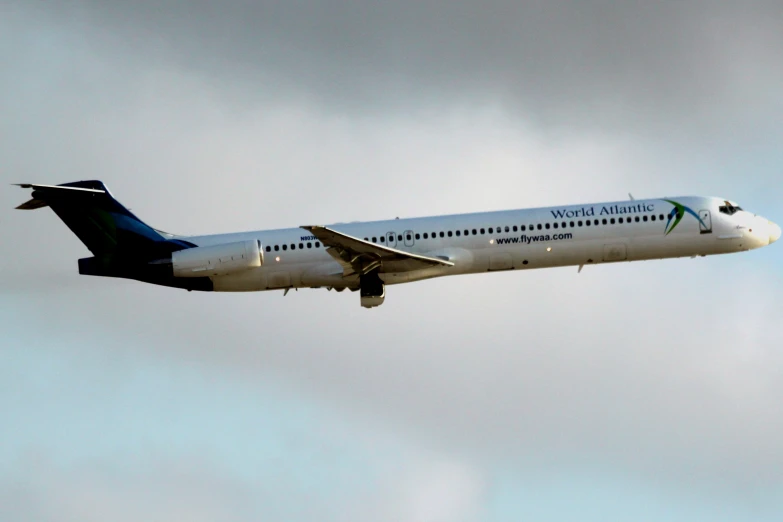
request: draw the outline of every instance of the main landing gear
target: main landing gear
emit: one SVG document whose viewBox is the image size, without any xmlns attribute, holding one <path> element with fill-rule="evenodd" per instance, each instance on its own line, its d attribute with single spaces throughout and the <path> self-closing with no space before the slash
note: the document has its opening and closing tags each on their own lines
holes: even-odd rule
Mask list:
<svg viewBox="0 0 783 522">
<path fill-rule="evenodd" d="M 385 296 L 385 287 L 383 282 L 378 275 L 378 270 L 374 270 L 364 275 L 360 276 L 360 298 L 361 306 L 367 308 L 372 308 L 383 304 Z"/>
</svg>

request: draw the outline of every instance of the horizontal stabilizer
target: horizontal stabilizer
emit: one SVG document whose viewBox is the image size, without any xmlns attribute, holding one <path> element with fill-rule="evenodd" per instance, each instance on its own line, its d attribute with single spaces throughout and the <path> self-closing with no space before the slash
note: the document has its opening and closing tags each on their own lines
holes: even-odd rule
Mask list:
<svg viewBox="0 0 783 522">
<path fill-rule="evenodd" d="M 37 199 L 31 199 L 26 202 L 16 207 L 16 209 L 25 210 L 33 210 L 46 207 L 48 206 L 48 203 L 45 201 Z"/>
<path fill-rule="evenodd" d="M 52 193 L 56 193 L 61 191 L 66 194 L 71 191 L 74 191 L 90 193 L 106 193 L 106 191 L 93 188 L 62 186 L 38 184 L 21 183 L 19 184 L 13 184 L 22 188 L 30 188 L 35 191 L 39 191 Z M 34 198 L 16 207 L 16 209 L 25 210 L 33 210 L 49 206 L 49 204 L 46 200 L 38 198 Z"/>
<path fill-rule="evenodd" d="M 106 193 L 106 190 L 91 188 L 79 187 L 63 185 L 55 185 L 35 184 L 22 183 L 18 184 L 13 184 L 22 188 L 31 188 L 37 190 L 39 189 L 44 190 L 60 190 L 81 191 L 97 193 Z"/>
</svg>

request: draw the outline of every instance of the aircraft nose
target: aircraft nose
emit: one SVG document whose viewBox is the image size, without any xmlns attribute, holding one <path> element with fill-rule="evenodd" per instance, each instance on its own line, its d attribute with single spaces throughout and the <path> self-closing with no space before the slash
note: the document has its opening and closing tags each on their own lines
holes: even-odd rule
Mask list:
<svg viewBox="0 0 783 522">
<path fill-rule="evenodd" d="M 770 243 L 777 241 L 781 236 L 781 227 L 778 225 L 770 221 L 769 223 L 770 229 L 769 234 L 770 232 Z"/>
</svg>

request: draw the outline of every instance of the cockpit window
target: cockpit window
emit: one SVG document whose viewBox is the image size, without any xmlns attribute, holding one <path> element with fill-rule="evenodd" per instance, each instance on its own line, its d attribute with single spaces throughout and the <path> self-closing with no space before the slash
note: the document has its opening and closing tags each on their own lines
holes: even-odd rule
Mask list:
<svg viewBox="0 0 783 522">
<path fill-rule="evenodd" d="M 729 201 L 724 201 L 724 205 L 719 206 L 719 211 L 724 214 L 732 215 L 739 211 L 743 211 L 741 207 L 732 205 Z"/>
</svg>

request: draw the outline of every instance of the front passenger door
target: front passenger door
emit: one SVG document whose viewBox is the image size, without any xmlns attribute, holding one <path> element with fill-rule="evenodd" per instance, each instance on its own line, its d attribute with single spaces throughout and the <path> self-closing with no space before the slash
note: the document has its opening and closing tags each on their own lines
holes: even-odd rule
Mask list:
<svg viewBox="0 0 783 522">
<path fill-rule="evenodd" d="M 711 215 L 709 210 L 700 210 L 699 213 L 700 222 L 699 225 L 701 234 L 708 234 L 712 232 L 711 219 Z"/>
</svg>

